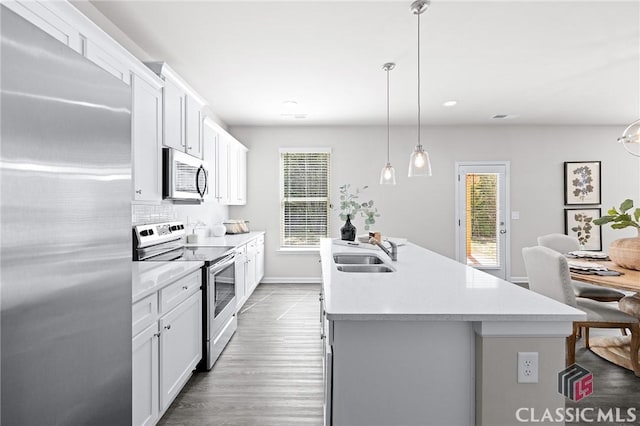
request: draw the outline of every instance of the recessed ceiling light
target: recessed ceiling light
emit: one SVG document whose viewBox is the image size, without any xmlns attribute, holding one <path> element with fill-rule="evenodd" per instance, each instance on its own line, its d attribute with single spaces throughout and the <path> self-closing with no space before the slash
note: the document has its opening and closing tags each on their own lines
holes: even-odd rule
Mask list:
<svg viewBox="0 0 640 426">
<path fill-rule="evenodd" d="M 495 119 L 510 119 L 518 117 L 516 115 L 502 114 L 497 114 L 495 115 L 490 118 Z"/>
<path fill-rule="evenodd" d="M 450 101 L 445 101 L 443 104 L 443 106 L 447 107 L 451 107 L 456 105 L 457 103 L 457 101 L 455 100 L 448 100 Z"/>
<path fill-rule="evenodd" d="M 293 100 L 282 101 L 283 106 L 287 108 L 294 108 L 298 106 L 298 102 L 297 102 Z"/>
</svg>

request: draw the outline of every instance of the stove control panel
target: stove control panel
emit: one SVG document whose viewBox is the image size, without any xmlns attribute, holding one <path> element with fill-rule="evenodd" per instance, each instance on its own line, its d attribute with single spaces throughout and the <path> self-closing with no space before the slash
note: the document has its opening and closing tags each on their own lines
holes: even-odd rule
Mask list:
<svg viewBox="0 0 640 426">
<path fill-rule="evenodd" d="M 166 223 L 147 224 L 134 226 L 134 233 L 136 246 L 138 249 L 180 239 L 186 234 L 183 222 L 164 222 Z"/>
</svg>

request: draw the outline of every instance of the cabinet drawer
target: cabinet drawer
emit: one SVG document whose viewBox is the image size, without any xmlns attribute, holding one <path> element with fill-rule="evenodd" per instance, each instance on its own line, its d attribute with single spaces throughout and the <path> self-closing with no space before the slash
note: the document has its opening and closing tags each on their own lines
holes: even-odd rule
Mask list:
<svg viewBox="0 0 640 426">
<path fill-rule="evenodd" d="M 160 292 L 160 312 L 164 313 L 167 312 L 180 303 L 199 290 L 201 286 L 201 272 L 199 269 L 198 271 L 184 277 L 164 288 Z"/>
<path fill-rule="evenodd" d="M 136 336 L 140 332 L 157 320 L 158 309 L 157 294 L 153 294 L 133 304 L 132 309 L 132 336 Z"/>
</svg>

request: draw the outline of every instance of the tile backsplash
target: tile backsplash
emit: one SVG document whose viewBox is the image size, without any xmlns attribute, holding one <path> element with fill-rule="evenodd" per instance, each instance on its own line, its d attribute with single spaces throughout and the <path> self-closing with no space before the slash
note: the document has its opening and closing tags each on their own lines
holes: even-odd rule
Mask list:
<svg viewBox="0 0 640 426">
<path fill-rule="evenodd" d="M 150 205 L 140 205 L 134 204 L 132 207 L 132 225 L 172 221 L 177 219 L 177 215 L 172 204 Z"/>
</svg>

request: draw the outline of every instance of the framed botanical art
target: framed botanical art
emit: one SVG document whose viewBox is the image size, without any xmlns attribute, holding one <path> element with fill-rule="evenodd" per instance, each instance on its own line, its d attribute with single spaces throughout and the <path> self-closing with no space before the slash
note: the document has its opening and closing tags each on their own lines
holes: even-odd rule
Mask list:
<svg viewBox="0 0 640 426">
<path fill-rule="evenodd" d="M 582 250 L 602 251 L 602 234 L 601 227 L 593 224 L 593 220 L 601 216 L 601 208 L 582 208 L 580 209 L 565 209 L 565 234 L 577 238 L 580 244 Z"/>
<path fill-rule="evenodd" d="M 564 162 L 564 197 L 565 205 L 578 205 L 601 204 L 601 161 L 586 161 L 584 162 Z"/>
</svg>

